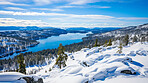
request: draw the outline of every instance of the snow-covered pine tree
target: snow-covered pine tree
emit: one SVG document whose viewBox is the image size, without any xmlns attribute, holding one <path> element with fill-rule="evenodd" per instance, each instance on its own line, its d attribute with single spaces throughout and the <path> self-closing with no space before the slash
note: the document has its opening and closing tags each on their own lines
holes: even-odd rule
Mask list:
<svg viewBox="0 0 148 83">
<path fill-rule="evenodd" d="M 107 47 L 107 39 L 104 44 L 104 47 Z"/>
<path fill-rule="evenodd" d="M 146 40 L 145 37 L 141 37 L 141 40 L 139 41 L 144 42 Z"/>
<path fill-rule="evenodd" d="M 122 53 L 122 47 L 123 49 L 121 42 L 118 48 L 120 49 L 116 52 L 120 54 Z"/>
<path fill-rule="evenodd" d="M 112 40 L 110 38 L 108 45 L 106 46 L 111 46 L 112 44 Z"/>
<path fill-rule="evenodd" d="M 56 64 L 61 70 L 61 68 L 66 66 L 66 63 L 68 56 L 64 53 L 65 49 L 62 45 L 61 43 L 58 48 L 58 55 L 59 55 L 57 59 L 56 60 L 55 66 Z"/>
<path fill-rule="evenodd" d="M 17 62 L 18 60 L 19 66 L 18 72 L 26 74 L 26 66 L 24 62 L 24 58 L 23 54 L 19 54 L 21 55 L 18 55 L 17 60 L 18 58 Z"/>
<path fill-rule="evenodd" d="M 133 42 L 137 42 L 138 40 L 137 36 L 135 35 L 133 38 Z"/>
<path fill-rule="evenodd" d="M 96 39 L 94 47 L 97 47 L 98 45 L 98 39 Z"/>
<path fill-rule="evenodd" d="M 125 46 L 128 45 L 129 41 L 129 35 L 128 34 L 126 35 L 125 36 L 123 41 Z"/>
</svg>

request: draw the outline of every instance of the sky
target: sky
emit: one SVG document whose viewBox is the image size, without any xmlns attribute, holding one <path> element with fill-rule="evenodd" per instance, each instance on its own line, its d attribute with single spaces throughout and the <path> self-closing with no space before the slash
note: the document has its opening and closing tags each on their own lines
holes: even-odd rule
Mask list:
<svg viewBox="0 0 148 83">
<path fill-rule="evenodd" d="M 30 26 L 49 27 L 118 27 L 133 26 L 148 23 L 148 0 L 0 0 L 0 26 Z"/>
</svg>

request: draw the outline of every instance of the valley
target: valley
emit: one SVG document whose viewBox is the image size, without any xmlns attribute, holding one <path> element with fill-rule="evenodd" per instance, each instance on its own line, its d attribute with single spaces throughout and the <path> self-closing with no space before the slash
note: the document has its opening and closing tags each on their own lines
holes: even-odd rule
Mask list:
<svg viewBox="0 0 148 83">
<path fill-rule="evenodd" d="M 148 29 L 147 24 L 142 24 L 144 25 L 140 25 L 133 27 L 127 27 L 115 30 L 99 33 L 88 33 L 86 38 L 86 33 L 73 33 L 61 34 L 58 36 L 53 36 L 46 39 L 34 40 L 41 43 L 36 46 L 34 48 L 33 46 L 31 51 L 25 52 L 21 54 L 24 58 L 24 62 L 26 69 L 26 73 L 29 77 L 27 78 L 31 79 L 31 75 L 33 79 L 35 74 L 38 78 L 38 82 L 40 80 L 39 79 L 46 83 L 51 83 L 49 82 L 56 83 L 64 82 L 83 83 L 93 83 L 109 81 L 112 80 L 117 82 L 116 77 L 120 77 L 123 79 L 128 77 L 137 80 L 136 78 L 138 78 L 139 80 L 146 79 L 148 70 L 147 69 L 147 60 L 148 52 L 147 48 L 148 36 Z M 8 72 L 6 75 L 12 73 L 8 73 L 11 71 L 12 72 L 17 71 L 18 67 L 18 56 L 14 56 L 13 58 L 5 59 L 0 60 L 0 66 L 1 72 Z M 67 60 L 64 61 L 66 65 L 60 68 L 55 64 L 60 56 L 58 55 L 59 51 L 58 42 L 63 44 L 64 50 L 65 50 L 64 54 L 67 56 Z M 69 41 L 69 39 L 78 41 L 77 43 L 66 43 L 67 39 Z M 44 43 L 47 48 L 43 49 L 42 50 L 40 46 L 37 51 L 36 48 L 39 45 L 43 46 L 43 48 Z M 57 47 L 55 46 L 52 47 L 48 41 L 49 41 L 52 40 L 53 44 L 56 42 Z M 25 80 L 26 75 L 19 75 L 18 79 L 22 76 L 23 76 Z M 75 78 L 78 80 L 73 80 L 73 78 Z M 110 78 L 114 78 L 116 80 L 114 80 Z M 13 80 L 17 81 L 19 80 L 15 79 Z M 52 49 L 49 49 L 50 46 Z M 16 41 L 12 39 L 14 42 Z M 18 74 L 20 73 L 16 73 L 14 74 Z"/>
<path fill-rule="evenodd" d="M 87 36 L 82 34 L 85 34 L 89 32 L 96 33 L 100 33 L 107 32 L 113 30 L 120 29 L 118 28 L 110 28 L 112 29 L 106 28 L 105 29 L 99 28 L 87 29 L 85 28 L 71 28 L 64 30 L 65 29 L 53 28 L 48 28 L 44 29 L 37 27 L 25 27 L 27 28 L 19 27 L 14 27 L 11 29 L 15 28 L 19 31 L 8 31 L 0 32 L 0 43 L 1 47 L 0 52 L 0 59 L 3 59 L 15 56 L 20 53 L 23 52 L 35 52 L 40 51 L 46 49 L 52 49 L 57 48 L 57 47 L 59 43 L 55 44 L 48 43 L 53 46 L 46 47 L 46 45 L 45 44 L 43 48 L 43 45 L 39 43 L 44 41 L 44 42 L 48 41 L 51 42 L 51 40 L 55 41 L 53 40 L 55 39 L 51 39 L 62 34 L 67 34 L 67 35 L 71 33 L 71 34 L 74 33 L 76 34 L 75 36 L 77 36 L 78 38 L 79 34 L 78 36 L 77 34 L 81 33 L 80 36 L 78 39 L 66 39 L 72 41 L 66 41 L 68 42 L 64 44 L 64 41 L 63 43 L 64 45 L 68 45 L 69 44 L 81 42 L 81 40 L 84 36 L 85 37 Z M 11 27 L 4 27 L 3 31 L 6 28 L 8 28 L 8 29 Z M 39 50 L 32 50 L 34 49 L 38 48 L 37 49 Z M 82 37 L 81 34 L 84 35 Z M 59 41 L 61 40 L 57 40 L 57 42 Z M 41 45 L 42 45 L 42 47 L 40 47 Z M 72 36 L 73 37 L 74 37 L 74 35 Z M 58 39 L 61 37 L 57 38 Z M 98 30 L 99 29 L 99 32 Z M 53 36 L 55 37 L 52 37 Z M 48 38 L 50 39 L 47 39 Z M 32 47 L 34 48 L 31 48 Z"/>
</svg>

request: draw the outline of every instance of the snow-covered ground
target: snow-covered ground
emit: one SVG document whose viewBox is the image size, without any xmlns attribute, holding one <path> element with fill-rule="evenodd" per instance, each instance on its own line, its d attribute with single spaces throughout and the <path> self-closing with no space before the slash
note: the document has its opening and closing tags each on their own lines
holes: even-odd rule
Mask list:
<svg viewBox="0 0 148 83">
<path fill-rule="evenodd" d="M 41 83 L 42 83 L 41 79 L 42 80 L 39 76 L 33 75 L 27 75 L 17 72 L 2 72 L 4 73 L 0 73 L 0 83 L 26 83 L 27 80 L 28 82 L 27 83 L 29 82 L 30 83 L 34 82 L 32 83 L 38 83 L 38 82 Z M 26 79 L 26 80 L 25 81 L 25 79 Z M 39 81 L 40 81 L 41 82 L 39 82 Z"/>
<path fill-rule="evenodd" d="M 95 47 L 90 49 L 86 48 L 85 48 L 80 51 L 73 53 L 67 53 L 68 55 L 68 59 L 66 63 L 67 65 L 66 67 L 61 69 L 55 68 L 52 69 L 52 71 L 49 71 L 50 67 L 51 69 L 55 62 L 55 59 L 48 65 L 40 68 L 40 71 L 38 67 L 27 68 L 28 73 L 29 72 L 34 69 L 35 70 L 39 70 L 36 74 L 37 76 L 41 76 L 43 79 L 45 83 L 147 83 L 148 81 L 148 43 L 143 43 L 137 42 L 139 43 L 136 43 L 123 47 L 122 54 L 118 54 L 117 51 L 119 49 L 118 46 L 102 47 Z M 122 72 L 120 71 L 124 72 L 122 71 L 127 70 L 131 71 L 131 74 L 120 73 Z"/>
<path fill-rule="evenodd" d="M 0 73 L 0 83 L 25 83 L 25 80 L 23 79 L 17 80 L 20 78 L 24 76 L 26 76 L 20 73 L 14 72 L 3 72 L 5 73 Z"/>
</svg>

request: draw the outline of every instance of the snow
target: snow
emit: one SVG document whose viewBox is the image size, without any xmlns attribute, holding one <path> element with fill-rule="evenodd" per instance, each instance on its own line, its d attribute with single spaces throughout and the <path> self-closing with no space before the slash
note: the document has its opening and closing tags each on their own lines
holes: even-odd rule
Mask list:
<svg viewBox="0 0 148 83">
<path fill-rule="evenodd" d="M 126 83 L 147 83 L 148 79 L 148 43 L 144 43 L 136 42 L 138 43 L 129 44 L 128 46 L 124 46 L 122 52 L 122 54 L 118 54 L 117 51 L 119 49 L 118 46 L 114 45 L 109 47 L 105 47 L 101 46 L 102 47 L 96 47 L 89 49 L 90 48 L 85 48 L 77 52 L 71 53 L 65 53 L 68 55 L 68 59 L 66 63 L 68 65 L 67 66 L 61 69 L 56 68 L 52 68 L 55 62 L 55 59 L 53 59 L 49 65 L 38 68 L 38 67 L 27 68 L 27 70 L 28 72 L 34 70 L 40 70 L 34 75 L 40 76 L 42 77 L 45 83 L 86 83 L 84 82 L 93 83 Z M 129 70 L 134 75 L 122 73 L 120 72 L 125 70 Z M 52 69 L 53 70 L 49 71 L 50 67 Z"/>
<path fill-rule="evenodd" d="M 144 78 L 136 77 L 129 77 L 131 78 L 127 77 L 119 76 L 121 77 L 111 78 L 113 79 L 108 79 L 104 81 L 98 81 L 93 83 L 147 83 L 148 82 L 148 78 Z"/>
<path fill-rule="evenodd" d="M 26 81 L 22 79 L 18 80 L 20 78 L 26 75 L 20 73 L 14 72 L 3 72 L 5 73 L 0 73 L 0 83 L 2 82 L 6 83 L 5 82 L 9 83 L 7 82 L 16 83 L 26 83 Z"/>
<path fill-rule="evenodd" d="M 0 73 L 0 83 L 26 83 L 26 81 L 22 78 L 24 77 L 28 77 L 33 78 L 34 81 L 38 81 L 38 80 L 40 77 L 36 75 L 25 75 L 21 73 L 15 72 L 2 72 L 4 73 Z"/>
</svg>

